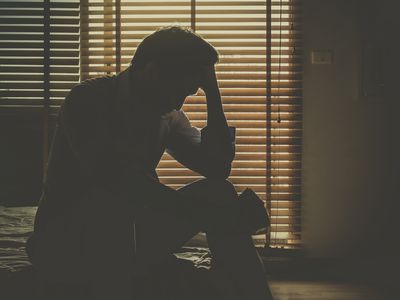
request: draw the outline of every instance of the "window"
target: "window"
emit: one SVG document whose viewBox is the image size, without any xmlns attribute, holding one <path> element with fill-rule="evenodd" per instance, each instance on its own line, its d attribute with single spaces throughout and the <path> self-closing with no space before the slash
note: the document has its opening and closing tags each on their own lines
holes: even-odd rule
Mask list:
<svg viewBox="0 0 400 300">
<path fill-rule="evenodd" d="M 19 0 L 0 3 L 1 12 L 0 16 L 1 38 L 0 60 L 1 68 L 1 93 L 0 106 L 12 108 L 43 107 L 43 101 L 50 101 L 52 105 L 59 104 L 73 85 L 79 81 L 79 3 L 75 1 L 42 1 L 36 0 L 24 1 Z"/>
<path fill-rule="evenodd" d="M 236 154 L 230 178 L 239 193 L 247 187 L 252 188 L 266 203 L 272 220 L 271 246 L 291 248 L 301 246 L 300 225 L 301 130 L 301 70 L 300 17 L 299 0 L 178 0 L 172 1 L 150 0 L 83 0 L 79 2 L 46 0 L 38 1 L 0 2 L 2 27 L 0 56 L 1 66 L 1 107 L 37 107 L 49 114 L 60 104 L 68 91 L 76 82 L 92 77 L 119 72 L 128 66 L 136 47 L 145 36 L 162 26 L 174 24 L 190 27 L 214 45 L 220 53 L 220 62 L 216 68 L 224 107 L 229 125 L 237 127 L 237 139 Z M 165 153 L 157 169 L 161 182 L 176 188 L 196 179 L 199 175 L 176 162 Z M 200 128 L 205 126 L 207 113 L 204 93 L 200 92 L 188 98 L 183 108 L 194 125 Z M 259 245 L 265 243 L 266 236 L 262 235 L 254 238 Z"/>
<path fill-rule="evenodd" d="M 1 113 L 20 113 L 24 111 L 35 112 L 43 115 L 43 129 L 44 161 L 47 161 L 47 150 L 49 146 L 49 116 L 56 113 L 56 109 L 68 92 L 79 80 L 79 4 L 77 0 L 72 1 L 48 0 L 33 0 L 27 1 L 18 0 L 0 2 L 0 25 L 1 29 L 0 50 L 0 105 Z"/>
</svg>

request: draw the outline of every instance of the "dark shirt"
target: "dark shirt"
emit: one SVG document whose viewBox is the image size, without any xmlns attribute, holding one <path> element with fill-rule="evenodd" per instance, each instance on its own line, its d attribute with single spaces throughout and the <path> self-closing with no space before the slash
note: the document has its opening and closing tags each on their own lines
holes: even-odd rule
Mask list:
<svg viewBox="0 0 400 300">
<path fill-rule="evenodd" d="M 129 86 L 129 72 L 123 72 L 117 75 L 86 80 L 74 87 L 67 96 L 58 114 L 57 123 L 48 161 L 47 174 L 35 221 L 35 231 L 39 231 L 52 219 L 68 215 L 87 190 L 94 186 L 107 186 L 111 188 L 134 190 L 138 177 L 145 177 L 158 183 L 158 177 L 155 170 L 165 150 L 180 163 L 206 177 L 228 178 L 235 151 L 233 130 L 224 129 L 212 130 L 206 127 L 201 130 L 191 125 L 189 120 L 183 110 L 175 110 L 158 117 L 152 117 L 133 103 L 129 110 L 121 110 L 121 100 L 131 96 Z"/>
</svg>

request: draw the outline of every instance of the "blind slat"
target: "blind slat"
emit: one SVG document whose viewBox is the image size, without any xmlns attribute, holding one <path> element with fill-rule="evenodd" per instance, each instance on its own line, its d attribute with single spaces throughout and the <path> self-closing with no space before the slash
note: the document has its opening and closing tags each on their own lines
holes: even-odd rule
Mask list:
<svg viewBox="0 0 400 300">
<path fill-rule="evenodd" d="M 248 23 L 239 25 L 237 24 L 225 24 L 217 23 L 212 25 L 198 24 L 196 27 L 198 32 L 207 31 L 235 31 L 248 30 L 246 31 L 258 30 L 265 31 L 265 25 L 261 25 Z M 131 25 L 132 23 L 128 25 L 124 26 L 124 31 L 148 31 L 148 34 L 157 29 L 159 25 L 139 24 L 141 25 Z M 272 31 L 280 32 L 281 31 L 290 31 L 292 32 L 300 25 L 292 23 L 287 25 L 281 24 L 283 25 L 278 25 L 272 26 Z M 107 31 L 104 26 L 94 25 L 90 26 L 89 27 L 90 23 L 86 23 L 87 27 L 83 32 Z M 168 25 L 174 22 L 172 19 L 169 23 L 164 25 Z M 109 31 L 112 31 L 112 28 L 110 27 Z"/>
<path fill-rule="evenodd" d="M 187 6 L 181 6 L 185 8 L 178 8 L 180 7 L 169 5 L 167 9 L 164 3 L 161 5 L 155 6 L 149 9 L 138 8 L 132 9 L 128 6 L 122 11 L 122 16 L 143 15 L 151 16 L 154 15 L 172 15 L 175 17 L 178 15 L 182 15 L 189 16 L 191 11 Z M 230 6 L 219 6 L 221 7 L 212 6 L 212 7 L 197 9 L 196 11 L 196 15 L 223 15 L 227 14 L 232 15 L 247 15 L 251 14 L 265 16 L 266 14 L 266 8 L 254 8 L 250 6 L 246 6 L 246 8 L 241 8 L 231 9 Z M 113 19 L 115 16 L 115 10 L 91 10 L 90 13 L 91 17 L 100 19 L 106 18 Z M 280 18 L 276 15 L 280 14 L 280 10 L 272 10 L 273 20 L 280 20 Z M 290 10 L 282 10 L 282 15 L 288 15 L 290 12 Z M 295 20 L 295 17 L 283 19 L 286 20 Z M 132 19 L 127 18 L 128 21 Z"/>
<path fill-rule="evenodd" d="M 219 16 L 207 17 L 200 17 L 196 18 L 197 22 L 202 23 L 254 23 L 258 25 L 258 23 L 264 23 L 267 21 L 266 17 L 259 17 L 257 14 L 257 17 L 223 17 Z M 190 19 L 190 16 L 180 17 L 172 16 L 174 17 L 167 16 L 157 17 L 150 15 L 135 15 L 135 17 L 131 17 L 129 18 L 125 17 L 124 20 L 127 23 L 163 23 L 184 22 L 188 22 Z M 106 24 L 111 24 L 115 23 L 114 17 L 110 17 L 98 18 L 94 18 L 80 23 L 84 25 L 100 23 Z M 273 18 L 273 21 L 277 22 L 288 23 L 294 23 L 294 25 L 298 25 L 299 19 L 294 22 L 292 18 Z M 76 24 L 76 22 L 71 21 L 67 19 L 56 19 L 54 24 Z"/>
</svg>

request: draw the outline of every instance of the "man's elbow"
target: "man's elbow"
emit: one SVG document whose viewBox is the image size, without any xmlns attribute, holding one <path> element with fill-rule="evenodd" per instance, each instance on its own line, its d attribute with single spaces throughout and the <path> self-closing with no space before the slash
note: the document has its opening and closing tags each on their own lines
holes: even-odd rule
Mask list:
<svg viewBox="0 0 400 300">
<path fill-rule="evenodd" d="M 224 162 L 222 163 L 213 163 L 209 164 L 207 170 L 204 171 L 202 175 L 208 178 L 213 179 L 226 179 L 230 176 L 231 170 L 231 163 L 229 162 Z"/>
</svg>

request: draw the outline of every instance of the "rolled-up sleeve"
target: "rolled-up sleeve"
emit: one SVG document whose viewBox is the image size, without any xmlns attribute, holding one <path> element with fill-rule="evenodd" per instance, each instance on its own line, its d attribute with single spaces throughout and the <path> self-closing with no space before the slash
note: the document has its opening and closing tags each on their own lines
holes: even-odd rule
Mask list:
<svg viewBox="0 0 400 300">
<path fill-rule="evenodd" d="M 231 164 L 235 155 L 235 127 L 229 126 L 228 127 L 214 128 L 207 126 L 201 129 L 191 125 L 190 121 L 183 110 L 176 111 L 176 113 L 171 125 L 171 128 L 167 143 L 166 152 L 168 153 L 179 162 L 188 168 L 199 173 L 204 176 L 210 178 L 227 178 L 231 171 Z"/>
</svg>

